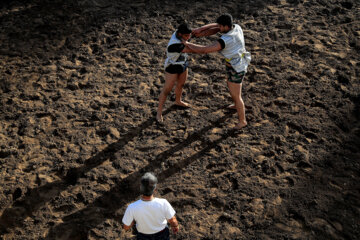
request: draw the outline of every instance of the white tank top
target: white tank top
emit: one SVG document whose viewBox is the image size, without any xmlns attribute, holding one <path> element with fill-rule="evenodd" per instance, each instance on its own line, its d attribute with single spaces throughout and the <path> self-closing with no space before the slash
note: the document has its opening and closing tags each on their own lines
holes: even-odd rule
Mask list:
<svg viewBox="0 0 360 240">
<path fill-rule="evenodd" d="M 182 65 L 186 63 L 188 56 L 188 54 L 184 53 L 170 52 L 169 53 L 167 49 L 167 57 L 165 61 L 164 68 L 165 68 L 171 64 L 177 64 Z M 173 44 L 182 43 L 181 40 L 176 37 L 176 33 L 175 31 L 172 35 L 172 36 L 168 43 L 167 47 L 168 47 Z"/>
<path fill-rule="evenodd" d="M 238 72 L 247 71 L 247 68 L 251 60 L 251 56 L 249 52 L 246 51 L 245 47 L 245 43 L 242 29 L 241 28 L 238 24 L 234 24 L 234 25 L 233 29 L 226 33 L 221 36 L 221 38 L 225 43 L 225 47 L 220 53 L 224 56 L 226 61 L 230 63 L 234 69 Z"/>
</svg>

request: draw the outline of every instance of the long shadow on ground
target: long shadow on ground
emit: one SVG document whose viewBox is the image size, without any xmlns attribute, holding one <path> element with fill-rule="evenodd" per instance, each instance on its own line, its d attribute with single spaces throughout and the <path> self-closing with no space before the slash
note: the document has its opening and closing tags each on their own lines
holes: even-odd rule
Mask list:
<svg viewBox="0 0 360 240">
<path fill-rule="evenodd" d="M 71 168 L 62 178 L 62 180 L 46 184 L 38 188 L 31 189 L 26 193 L 24 198 L 21 198 L 10 207 L 5 209 L 0 219 L 0 233 L 8 230 L 12 228 L 22 226 L 23 220 L 27 217 L 32 216 L 32 214 L 43 206 L 62 191 L 68 187 L 75 184 L 79 178 L 92 169 L 100 165 L 105 161 L 109 159 L 113 159 L 116 152 L 121 150 L 126 144 L 141 133 L 145 129 L 151 126 L 155 120 L 154 118 L 150 118 L 138 126 L 133 128 L 118 141 L 110 145 L 102 151 L 85 161 L 85 165 L 78 168 Z M 164 116 L 170 112 L 176 109 L 172 107 L 164 111 Z"/>
<path fill-rule="evenodd" d="M 39 209 L 52 199 L 70 186 L 76 184 L 79 178 L 83 177 L 87 172 L 101 164 L 108 159 L 113 160 L 116 152 L 120 151 L 126 144 L 141 133 L 145 129 L 151 126 L 155 122 L 154 118 L 150 118 L 139 126 L 135 127 L 121 138 L 118 142 L 111 144 L 105 149 L 89 159 L 85 161 L 85 165 L 78 168 L 74 168 L 69 170 L 66 175 L 62 177 L 62 180 L 47 184 L 38 188 L 30 189 L 25 195 L 25 197 L 18 200 L 10 207 L 5 209 L 0 219 L 0 232 L 6 232 L 16 227 L 21 227 L 25 218 L 30 217 Z M 145 171 L 153 171 L 162 162 L 171 156 L 176 152 L 196 141 L 201 140 L 203 135 L 208 131 L 215 127 L 219 127 L 227 119 L 231 117 L 232 113 L 228 113 L 224 116 L 211 124 L 190 136 L 182 142 L 159 155 L 148 165 L 124 179 L 119 183 L 109 193 L 98 199 L 92 204 L 82 211 L 72 214 L 64 219 L 64 223 L 56 227 L 50 233 L 48 239 L 52 239 L 53 234 L 57 233 L 62 226 L 70 224 L 71 225 L 78 221 L 84 222 L 87 218 L 92 219 L 94 215 L 93 208 L 105 208 L 104 217 L 96 217 L 95 223 L 100 223 L 112 215 L 114 211 L 134 198 L 135 194 L 129 194 L 139 186 L 133 184 Z M 232 135 L 225 134 L 217 141 L 208 143 L 203 141 L 204 148 L 198 153 L 180 162 L 163 172 L 158 176 L 160 181 L 164 179 L 181 170 L 181 169 L 197 159 L 203 154 L 216 146 L 223 140 Z M 87 227 L 75 227 L 75 236 L 79 231 L 86 233 L 90 227 L 96 225 L 87 219 Z M 172 107 L 164 112 L 164 116 L 177 108 L 176 107 Z M 68 225 L 66 229 L 72 229 Z"/>
<path fill-rule="evenodd" d="M 149 164 L 121 180 L 118 184 L 105 194 L 83 209 L 65 217 L 62 223 L 52 228 L 46 238 L 47 240 L 54 239 L 60 234 L 70 239 L 76 240 L 87 239 L 87 237 L 89 230 L 108 219 L 115 218 L 114 212 L 137 197 L 139 185 L 138 181 L 145 172 L 154 171 L 159 168 L 164 161 L 178 151 L 190 145 L 192 142 L 200 140 L 205 133 L 213 128 L 218 127 L 229 118 L 231 117 L 232 113 L 227 113 L 226 115 L 218 119 L 211 124 L 190 136 L 182 142 L 157 156 Z M 236 136 L 236 131 L 231 131 L 223 133 L 219 139 L 210 142 L 202 141 L 202 149 L 195 154 L 178 162 L 169 168 L 161 172 L 158 176 L 159 181 L 163 182 L 167 178 L 187 167 L 191 163 L 199 159 L 206 153 L 217 146 L 227 138 Z"/>
</svg>

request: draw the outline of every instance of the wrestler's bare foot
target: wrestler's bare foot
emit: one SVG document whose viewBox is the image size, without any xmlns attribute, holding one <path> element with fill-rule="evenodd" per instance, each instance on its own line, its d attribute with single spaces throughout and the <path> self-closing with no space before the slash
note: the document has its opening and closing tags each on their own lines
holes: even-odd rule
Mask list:
<svg viewBox="0 0 360 240">
<path fill-rule="evenodd" d="M 182 101 L 178 101 L 180 102 L 175 102 L 175 105 L 182 107 L 189 108 L 190 106 L 191 105 L 187 103 Z"/>
<path fill-rule="evenodd" d="M 162 123 L 163 123 L 164 120 L 163 119 L 162 114 L 157 114 L 156 118 L 157 122 Z"/>
<path fill-rule="evenodd" d="M 235 104 L 230 104 L 232 105 L 227 106 L 228 109 L 236 109 Z"/>
<path fill-rule="evenodd" d="M 234 128 L 236 130 L 242 129 L 243 128 L 247 126 L 247 122 L 245 121 L 243 122 L 241 122 L 237 124 Z"/>
</svg>

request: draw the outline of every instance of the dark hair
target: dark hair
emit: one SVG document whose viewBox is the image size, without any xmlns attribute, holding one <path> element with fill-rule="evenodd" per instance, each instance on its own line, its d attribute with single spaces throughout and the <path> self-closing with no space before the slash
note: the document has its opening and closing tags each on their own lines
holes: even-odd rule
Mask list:
<svg viewBox="0 0 360 240">
<path fill-rule="evenodd" d="M 144 174 L 141 179 L 140 190 L 141 194 L 142 194 L 145 196 L 151 196 L 153 193 L 156 187 L 156 185 L 158 181 L 154 174 L 149 172 L 148 172 Z"/>
<path fill-rule="evenodd" d="M 177 29 L 177 33 L 186 34 L 190 34 L 192 31 L 190 27 L 189 27 L 187 23 L 183 23 L 179 25 Z"/>
<path fill-rule="evenodd" d="M 225 26 L 229 26 L 231 28 L 233 24 L 233 20 L 232 16 L 228 13 L 224 14 L 218 17 L 216 21 L 219 24 Z"/>
</svg>

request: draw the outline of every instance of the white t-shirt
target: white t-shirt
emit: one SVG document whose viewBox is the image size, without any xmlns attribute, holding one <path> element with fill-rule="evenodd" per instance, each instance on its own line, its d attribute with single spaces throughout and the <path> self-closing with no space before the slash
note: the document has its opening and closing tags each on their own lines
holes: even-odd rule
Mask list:
<svg viewBox="0 0 360 240">
<path fill-rule="evenodd" d="M 147 201 L 139 200 L 129 205 L 126 210 L 122 220 L 123 223 L 128 226 L 131 225 L 132 221 L 135 220 L 138 232 L 145 234 L 153 234 L 158 232 L 164 229 L 167 225 L 167 220 L 171 219 L 175 215 L 175 211 L 167 200 L 159 198 L 154 198 L 153 200 Z"/>
</svg>

